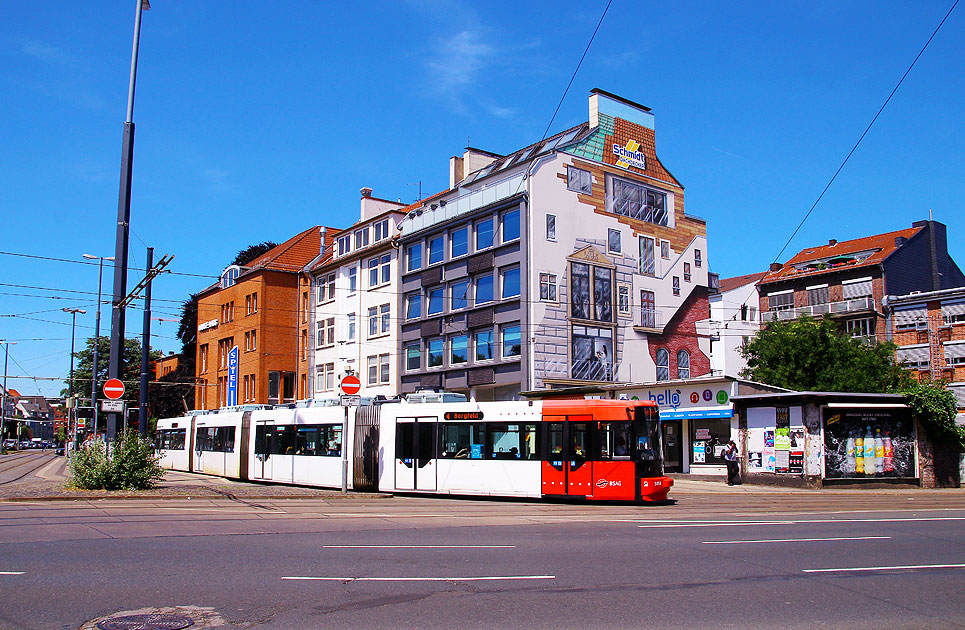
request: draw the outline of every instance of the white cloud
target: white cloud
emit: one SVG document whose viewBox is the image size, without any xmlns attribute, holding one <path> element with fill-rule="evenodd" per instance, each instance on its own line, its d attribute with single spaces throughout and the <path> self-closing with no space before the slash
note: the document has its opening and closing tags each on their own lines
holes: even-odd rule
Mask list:
<svg viewBox="0 0 965 630">
<path fill-rule="evenodd" d="M 495 51 L 494 47 L 483 41 L 477 32 L 465 30 L 458 33 L 440 45 L 435 55 L 426 62 L 432 74 L 433 84 L 440 90 L 445 91 L 458 90 L 472 83 L 479 73 L 493 60 Z"/>
</svg>

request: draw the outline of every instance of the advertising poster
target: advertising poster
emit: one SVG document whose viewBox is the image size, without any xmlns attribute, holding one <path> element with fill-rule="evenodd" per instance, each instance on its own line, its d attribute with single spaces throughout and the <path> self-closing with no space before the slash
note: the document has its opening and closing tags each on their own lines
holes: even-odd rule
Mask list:
<svg viewBox="0 0 965 630">
<path fill-rule="evenodd" d="M 762 455 L 763 459 L 763 469 L 768 472 L 775 472 L 775 428 L 771 428 L 765 429 L 764 434 L 764 447 Z"/>
<path fill-rule="evenodd" d="M 796 427 L 790 430 L 789 439 L 790 444 L 789 451 L 789 459 L 788 472 L 794 474 L 802 474 L 804 471 L 804 459 L 805 429 L 802 427 Z"/>
<path fill-rule="evenodd" d="M 915 440 L 913 424 L 907 409 L 842 410 L 828 408 L 825 412 L 824 448 L 825 454 L 825 474 L 827 478 L 916 478 L 915 461 Z"/>
<path fill-rule="evenodd" d="M 695 441 L 693 444 L 693 463 L 706 463 L 706 443 L 703 441 Z"/>
</svg>

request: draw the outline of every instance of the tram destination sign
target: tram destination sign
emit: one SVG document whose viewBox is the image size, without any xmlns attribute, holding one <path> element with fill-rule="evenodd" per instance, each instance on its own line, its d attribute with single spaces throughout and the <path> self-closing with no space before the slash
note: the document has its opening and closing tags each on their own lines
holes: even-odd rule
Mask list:
<svg viewBox="0 0 965 630">
<path fill-rule="evenodd" d="M 469 411 L 465 412 L 446 412 L 444 415 L 444 419 L 448 421 L 459 420 L 482 420 L 484 416 L 483 412 L 479 411 Z"/>
</svg>

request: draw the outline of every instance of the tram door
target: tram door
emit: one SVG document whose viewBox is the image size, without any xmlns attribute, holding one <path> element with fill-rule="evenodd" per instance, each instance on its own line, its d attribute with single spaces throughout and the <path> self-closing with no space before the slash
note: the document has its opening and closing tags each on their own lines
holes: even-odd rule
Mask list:
<svg viewBox="0 0 965 630">
<path fill-rule="evenodd" d="M 544 417 L 546 441 L 546 458 L 542 463 L 542 493 L 549 495 L 585 496 L 592 494 L 592 463 L 589 458 L 591 416 L 571 416 L 567 419 L 560 417 Z"/>
<path fill-rule="evenodd" d="M 270 424 L 266 421 L 257 421 L 255 429 L 255 456 L 254 469 L 252 472 L 253 477 L 261 479 L 270 479 L 272 475 L 272 459 L 270 458 L 271 448 L 271 438 L 274 432 L 274 425 Z"/>
<path fill-rule="evenodd" d="M 428 490 L 433 491 L 437 489 L 437 466 L 435 448 L 437 440 L 437 423 L 434 417 L 422 418 L 398 418 L 396 426 L 396 443 L 395 468 L 396 490 Z"/>
</svg>

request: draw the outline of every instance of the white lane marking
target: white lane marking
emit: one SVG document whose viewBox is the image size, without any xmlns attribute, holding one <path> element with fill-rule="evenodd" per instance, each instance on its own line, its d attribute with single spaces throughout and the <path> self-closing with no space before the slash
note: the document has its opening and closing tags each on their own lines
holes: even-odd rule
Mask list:
<svg viewBox="0 0 965 630">
<path fill-rule="evenodd" d="M 875 540 L 880 539 L 890 539 L 893 537 L 887 536 L 867 536 L 865 537 L 839 537 L 817 538 L 783 539 L 744 540 L 718 541 L 703 541 L 703 544 L 741 544 L 764 543 L 806 542 L 829 541 Z"/>
<path fill-rule="evenodd" d="M 695 527 L 734 526 L 759 525 L 787 525 L 810 524 L 847 523 L 876 523 L 899 522 L 915 522 L 960 521 L 965 520 L 965 517 L 919 517 L 917 518 L 892 518 L 870 519 L 815 519 L 772 521 L 662 521 L 658 520 L 650 521 L 628 521 L 626 522 L 644 523 L 637 526 L 643 528 Z"/>
<path fill-rule="evenodd" d="M 361 577 L 357 576 L 351 577 L 329 577 L 307 576 L 285 576 L 280 579 L 287 580 L 330 581 L 364 581 L 387 582 L 406 582 L 463 581 L 486 581 L 509 580 L 547 580 L 556 579 L 556 575 L 524 575 L 522 576 L 484 576 L 462 577 Z"/>
<path fill-rule="evenodd" d="M 20 571 L 0 571 L 0 575 L 22 575 L 26 572 Z"/>
<path fill-rule="evenodd" d="M 872 571 L 899 570 L 919 569 L 942 568 L 965 568 L 965 564 L 936 564 L 932 565 L 911 565 L 889 566 L 865 567 L 836 568 L 814 569 L 804 569 L 803 572 L 810 573 L 849 572 Z"/>
<path fill-rule="evenodd" d="M 323 545 L 323 548 L 342 549 L 492 549 L 515 548 L 515 545 Z"/>
</svg>

